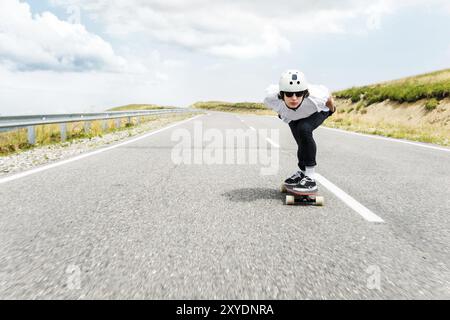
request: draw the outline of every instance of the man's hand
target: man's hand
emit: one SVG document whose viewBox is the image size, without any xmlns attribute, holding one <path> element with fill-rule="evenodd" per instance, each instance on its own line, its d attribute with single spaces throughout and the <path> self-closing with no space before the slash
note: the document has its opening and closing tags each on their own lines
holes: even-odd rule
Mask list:
<svg viewBox="0 0 450 320">
<path fill-rule="evenodd" d="M 333 114 L 336 110 L 336 108 L 334 104 L 334 100 L 333 100 L 332 96 L 330 96 L 326 103 L 326 105 L 330 110 Z"/>
</svg>

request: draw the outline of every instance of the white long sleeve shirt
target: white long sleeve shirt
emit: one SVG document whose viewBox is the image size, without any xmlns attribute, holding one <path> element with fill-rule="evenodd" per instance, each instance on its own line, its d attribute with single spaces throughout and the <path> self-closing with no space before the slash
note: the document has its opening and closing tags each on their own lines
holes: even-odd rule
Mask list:
<svg viewBox="0 0 450 320">
<path fill-rule="evenodd" d="M 310 85 L 308 89 L 310 93 L 309 97 L 304 100 L 298 109 L 294 110 L 287 107 L 284 101 L 278 98 L 279 89 L 277 85 L 271 85 L 266 90 L 266 97 L 264 100 L 265 105 L 279 114 L 282 120 L 287 123 L 291 121 L 306 118 L 317 112 L 325 111 L 329 111 L 329 108 L 325 105 L 330 96 L 330 91 L 324 85 Z"/>
</svg>

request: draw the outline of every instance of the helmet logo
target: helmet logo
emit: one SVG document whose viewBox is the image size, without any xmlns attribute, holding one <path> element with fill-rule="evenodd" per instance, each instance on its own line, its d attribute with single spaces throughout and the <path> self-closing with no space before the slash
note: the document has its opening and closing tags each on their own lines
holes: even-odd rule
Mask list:
<svg viewBox="0 0 450 320">
<path fill-rule="evenodd" d="M 304 91 L 308 88 L 308 84 L 306 79 L 304 78 L 304 74 L 299 71 L 295 70 L 286 70 L 286 71 L 282 73 L 279 81 L 279 85 L 280 91 L 293 92 L 297 92 Z"/>
</svg>

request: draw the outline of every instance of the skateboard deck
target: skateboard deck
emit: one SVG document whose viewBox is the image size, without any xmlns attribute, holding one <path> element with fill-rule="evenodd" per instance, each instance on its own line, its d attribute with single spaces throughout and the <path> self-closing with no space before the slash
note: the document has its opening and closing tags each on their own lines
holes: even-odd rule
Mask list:
<svg viewBox="0 0 450 320">
<path fill-rule="evenodd" d="M 294 186 L 284 185 L 286 184 L 282 183 L 281 188 L 281 193 L 287 193 L 285 205 L 293 205 L 298 204 L 309 205 L 324 206 L 324 197 L 317 195 L 317 192 L 302 192 L 294 190 Z"/>
</svg>

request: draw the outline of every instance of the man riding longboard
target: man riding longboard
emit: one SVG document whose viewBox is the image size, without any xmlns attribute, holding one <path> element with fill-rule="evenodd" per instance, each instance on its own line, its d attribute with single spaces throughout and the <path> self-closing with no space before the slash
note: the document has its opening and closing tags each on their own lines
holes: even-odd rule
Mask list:
<svg viewBox="0 0 450 320">
<path fill-rule="evenodd" d="M 328 89 L 323 86 L 309 85 L 303 73 L 297 70 L 287 70 L 281 74 L 278 86 L 269 86 L 264 104 L 276 112 L 281 120 L 289 125 L 293 136 L 298 146 L 297 154 L 299 170 L 284 181 L 284 187 L 287 192 L 292 193 L 285 198 L 290 202 L 295 196 L 308 202 L 308 199 L 322 200 L 323 204 L 323 198 L 314 196 L 318 189 L 315 179 L 315 173 L 317 146 L 313 136 L 313 131 L 321 125 L 326 119 L 334 113 L 336 109 L 331 95 Z M 321 201 L 315 201 L 316 204 Z"/>
</svg>

